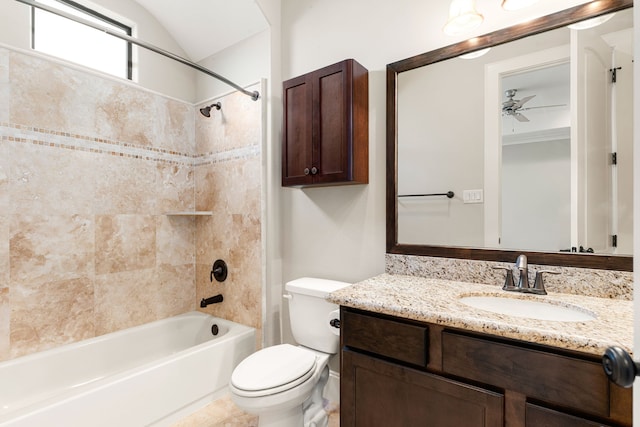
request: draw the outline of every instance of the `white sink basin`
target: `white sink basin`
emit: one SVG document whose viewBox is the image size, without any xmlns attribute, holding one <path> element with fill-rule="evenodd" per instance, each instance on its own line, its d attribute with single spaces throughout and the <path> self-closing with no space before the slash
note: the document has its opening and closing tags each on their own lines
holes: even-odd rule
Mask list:
<svg viewBox="0 0 640 427">
<path fill-rule="evenodd" d="M 578 322 L 594 320 L 596 315 L 586 310 L 581 309 L 577 307 L 569 307 L 545 302 L 514 298 L 495 296 L 468 296 L 460 298 L 460 302 L 475 308 L 506 315 L 533 319 L 553 321 L 567 321 Z"/>
</svg>

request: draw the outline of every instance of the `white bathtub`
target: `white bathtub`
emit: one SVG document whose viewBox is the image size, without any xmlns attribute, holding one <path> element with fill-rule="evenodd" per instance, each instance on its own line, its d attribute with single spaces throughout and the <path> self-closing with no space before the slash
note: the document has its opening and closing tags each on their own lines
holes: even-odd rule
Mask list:
<svg viewBox="0 0 640 427">
<path fill-rule="evenodd" d="M 192 312 L 0 363 L 0 426 L 32 427 L 59 426 L 69 427 L 160 426 L 169 425 L 226 393 L 228 381 L 235 366 L 255 350 L 255 329 L 198 312 Z M 211 331 L 215 323 L 220 332 L 215 337 Z"/>
</svg>

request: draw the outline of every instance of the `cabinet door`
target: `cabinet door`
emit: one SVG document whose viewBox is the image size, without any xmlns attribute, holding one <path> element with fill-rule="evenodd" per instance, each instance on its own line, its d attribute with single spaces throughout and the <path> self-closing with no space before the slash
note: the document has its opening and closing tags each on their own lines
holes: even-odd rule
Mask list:
<svg viewBox="0 0 640 427">
<path fill-rule="evenodd" d="M 319 170 L 313 179 L 318 183 L 328 183 L 345 181 L 349 180 L 350 158 L 350 108 L 351 80 L 349 75 L 348 62 L 341 62 L 322 69 L 315 72 L 313 77 L 314 103 L 315 110 L 313 116 L 314 123 L 313 128 L 317 133 L 313 139 L 313 166 Z"/>
<path fill-rule="evenodd" d="M 310 171 L 313 162 L 312 139 L 312 121 L 308 118 L 312 117 L 313 100 L 312 81 L 310 75 L 304 75 L 285 82 L 283 86 L 284 110 L 283 138 L 284 142 L 282 149 L 282 186 L 311 185 L 313 177 Z"/>
<path fill-rule="evenodd" d="M 342 351 L 341 396 L 341 427 L 348 427 L 471 427 L 478 426 L 489 427 L 503 426 L 503 395 L 454 381 L 443 377 L 408 368 L 347 350 Z"/>
</svg>

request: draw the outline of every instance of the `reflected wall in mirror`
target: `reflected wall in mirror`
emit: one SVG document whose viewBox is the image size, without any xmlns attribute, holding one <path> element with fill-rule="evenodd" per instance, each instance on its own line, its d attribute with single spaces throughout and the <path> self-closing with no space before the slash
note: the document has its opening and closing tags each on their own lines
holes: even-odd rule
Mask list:
<svg viewBox="0 0 640 427">
<path fill-rule="evenodd" d="M 631 0 L 577 7 L 504 30 L 388 65 L 388 123 L 387 252 L 394 253 L 455 257 L 512 262 L 520 252 L 528 253 L 534 263 L 631 271 L 632 237 L 632 109 L 633 101 L 632 56 L 633 24 Z M 595 16 L 610 15 L 606 23 L 587 29 L 571 29 L 567 25 Z M 484 56 L 466 60 L 459 55 L 493 46 Z M 453 191 L 454 197 L 438 195 Z"/>
</svg>

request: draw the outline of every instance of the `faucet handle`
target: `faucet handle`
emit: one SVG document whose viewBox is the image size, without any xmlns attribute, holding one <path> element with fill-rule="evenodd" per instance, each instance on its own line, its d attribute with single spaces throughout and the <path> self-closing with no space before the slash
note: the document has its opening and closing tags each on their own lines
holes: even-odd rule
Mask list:
<svg viewBox="0 0 640 427">
<path fill-rule="evenodd" d="M 491 268 L 496 269 L 502 269 L 506 271 L 505 283 L 504 284 L 502 289 L 505 290 L 510 290 L 515 289 L 515 282 L 513 274 L 511 267 L 499 266 L 494 266 Z"/>
<path fill-rule="evenodd" d="M 543 277 L 543 273 L 552 274 L 560 274 L 560 272 L 551 270 L 540 270 L 536 272 L 534 284 L 533 288 L 531 288 L 531 293 L 542 295 L 546 295 L 547 293 L 544 284 Z"/>
</svg>

